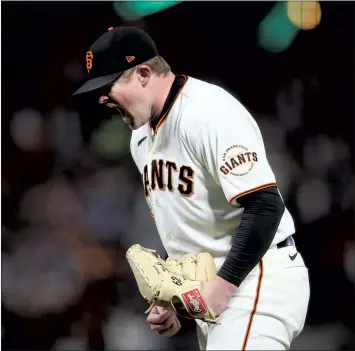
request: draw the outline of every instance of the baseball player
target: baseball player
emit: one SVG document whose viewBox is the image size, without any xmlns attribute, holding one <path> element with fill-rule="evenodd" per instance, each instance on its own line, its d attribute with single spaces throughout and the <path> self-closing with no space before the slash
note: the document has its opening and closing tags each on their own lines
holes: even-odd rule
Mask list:
<svg viewBox="0 0 355 351">
<path fill-rule="evenodd" d="M 304 325 L 309 299 L 309 286 L 308 271 L 292 237 L 295 232 L 293 220 L 281 197 L 274 174 L 268 162 L 261 133 L 256 122 L 239 101 L 222 88 L 188 76 L 173 73 L 168 64 L 159 54 L 153 41 L 144 31 L 129 27 L 112 28 L 96 40 L 85 57 L 89 79 L 75 94 L 91 93 L 99 103 L 119 110 L 132 132 L 131 153 L 141 175 L 144 193 L 164 246 L 170 258 L 178 259 L 187 253 L 209 252 L 213 257 L 218 271 L 216 278 L 204 285 L 203 296 L 206 302 L 219 317 L 219 324 L 210 324 L 197 319 L 197 333 L 201 349 L 214 350 L 287 350 Z M 162 335 L 173 336 L 180 328 L 180 323 L 175 312 L 164 307 L 154 306 L 146 318 L 152 330 Z"/>
</svg>

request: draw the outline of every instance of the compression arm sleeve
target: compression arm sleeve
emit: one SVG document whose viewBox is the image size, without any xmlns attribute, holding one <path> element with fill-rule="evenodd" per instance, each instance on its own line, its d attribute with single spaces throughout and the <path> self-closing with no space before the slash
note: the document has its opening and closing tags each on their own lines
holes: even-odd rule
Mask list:
<svg viewBox="0 0 355 351">
<path fill-rule="evenodd" d="M 220 277 L 237 286 L 239 286 L 246 277 L 262 258 L 268 249 L 275 235 L 283 214 L 285 210 L 285 206 L 279 194 L 277 187 L 271 187 L 251 193 L 241 197 L 236 201 L 245 208 L 233 243 L 230 252 L 220 270 L 218 274 Z"/>
</svg>

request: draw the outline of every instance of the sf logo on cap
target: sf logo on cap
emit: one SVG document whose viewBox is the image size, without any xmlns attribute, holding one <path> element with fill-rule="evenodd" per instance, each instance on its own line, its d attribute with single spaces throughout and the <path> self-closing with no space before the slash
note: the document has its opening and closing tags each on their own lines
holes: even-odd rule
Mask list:
<svg viewBox="0 0 355 351">
<path fill-rule="evenodd" d="M 88 73 L 92 69 L 93 55 L 92 51 L 88 51 L 86 54 L 86 66 Z"/>
</svg>

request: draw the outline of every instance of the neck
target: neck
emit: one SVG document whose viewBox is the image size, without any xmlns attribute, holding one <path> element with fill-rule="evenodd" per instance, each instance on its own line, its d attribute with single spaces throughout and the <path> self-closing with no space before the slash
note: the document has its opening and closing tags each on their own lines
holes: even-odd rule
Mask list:
<svg viewBox="0 0 355 351">
<path fill-rule="evenodd" d="M 157 85 L 157 89 L 156 100 L 153 106 L 152 112 L 153 120 L 159 117 L 160 116 L 167 98 L 170 91 L 172 85 L 175 79 L 175 74 L 171 72 L 168 75 L 162 78 L 158 78 L 156 83 Z"/>
</svg>

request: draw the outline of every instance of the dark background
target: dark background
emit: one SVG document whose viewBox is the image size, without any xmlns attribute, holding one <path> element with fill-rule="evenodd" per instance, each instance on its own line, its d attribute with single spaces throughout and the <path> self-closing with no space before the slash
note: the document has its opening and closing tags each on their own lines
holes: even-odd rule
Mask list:
<svg viewBox="0 0 355 351">
<path fill-rule="evenodd" d="M 112 324 L 119 329 L 125 317 L 119 306 L 127 308 L 127 284 L 132 284 L 122 256 L 126 247 L 147 234 L 137 233 L 135 239 L 129 235 L 127 228 L 132 221 L 150 221 L 145 207 L 132 213 L 135 204 L 142 201 L 139 177 L 124 144 L 120 157 L 106 157 L 93 148 L 92 136 L 111 116 L 90 101 L 78 103 L 70 95 L 82 83 L 85 54 L 92 42 L 110 27 L 129 24 L 145 28 L 155 40 L 161 54 L 170 64 L 174 72 L 183 73 L 222 85 L 241 100 L 258 121 L 275 164 L 274 170 L 277 177 L 286 174 L 285 201 L 295 219 L 297 231 L 295 239 L 310 271 L 311 299 L 302 347 L 307 347 L 314 334 L 319 341 L 333 332 L 337 348 L 350 343 L 354 330 L 354 268 L 344 262 L 355 262 L 354 237 L 353 199 L 354 195 L 354 100 L 354 5 L 350 2 L 321 2 L 322 16 L 320 26 L 310 31 L 301 31 L 288 49 L 278 54 L 270 53 L 258 46 L 256 39 L 258 25 L 271 9 L 275 2 L 190 2 L 181 4 L 135 22 L 125 22 L 113 11 L 111 2 L 2 2 L 2 232 L 3 270 L 19 256 L 17 252 L 24 250 L 17 268 L 19 273 L 26 263 L 43 254 L 41 242 L 52 239 L 50 246 L 56 252 L 58 239 L 66 251 L 74 257 L 85 256 L 81 268 L 84 272 L 82 286 L 75 288 L 75 299 L 54 309 L 55 302 L 37 310 L 34 295 L 23 296 L 19 293 L 16 300 L 2 305 L 3 348 L 13 349 L 50 348 L 58 338 L 67 335 L 90 341 L 91 349 L 107 347 L 106 324 L 112 314 L 110 307 L 115 305 L 121 320 Z M 52 146 L 51 140 L 57 131 L 51 123 L 53 110 L 61 105 L 69 116 L 73 111 L 80 122 L 82 143 L 71 157 Z M 41 112 L 40 146 L 24 149 L 14 140 L 12 125 L 16 112 L 29 107 Z M 7 273 L 8 290 L 2 291 L 3 299 L 11 291 L 27 291 L 27 285 L 36 284 L 33 294 L 42 289 L 48 294 L 47 280 L 31 280 L 38 272 L 36 264 L 30 273 L 14 287 L 14 273 Z M 326 212 L 305 219 L 301 196 L 307 188 L 313 190 L 320 185 L 326 188 L 326 198 L 307 193 L 312 206 L 321 208 L 327 200 Z M 283 121 L 291 118 L 297 98 L 291 92 L 296 83 L 301 87 L 301 123 L 293 129 L 287 129 Z M 45 201 L 36 194 L 26 211 L 21 204 L 28 191 L 46 183 Z M 160 347 L 180 349 L 181 336 Z M 146 306 L 135 296 L 137 315 L 141 314 Z M 103 262 L 102 271 L 95 271 L 87 262 Z M 65 73 L 70 63 L 79 78 L 73 80 L 73 75 Z M 79 208 L 85 219 L 77 219 L 72 207 Z M 102 229 L 113 215 L 116 221 L 109 229 Z M 193 333 L 188 323 L 185 331 L 193 341 Z M 279 146 L 272 142 L 281 135 L 284 142 Z M 155 227 L 151 225 L 151 234 L 159 244 Z M 110 197 L 110 211 L 102 210 L 107 205 L 102 205 Z M 52 301 L 60 300 L 60 294 L 55 295 L 55 283 Z M 71 125 L 63 122 L 64 130 L 71 131 Z M 67 143 L 65 131 L 59 144 Z M 284 109 L 277 104 L 282 94 Z M 86 194 L 95 188 L 95 198 Z M 111 181 L 109 191 L 102 188 Z M 54 205 L 46 212 L 48 201 Z M 65 208 L 70 208 L 65 214 L 59 213 Z M 29 313 L 26 304 L 34 306 Z M 86 218 L 99 218 L 95 223 Z M 312 152 L 309 161 L 304 156 Z M 33 219 L 35 210 L 40 213 Z M 288 162 L 292 158 L 292 168 Z M 89 205 L 89 197 L 94 205 Z"/>
</svg>

